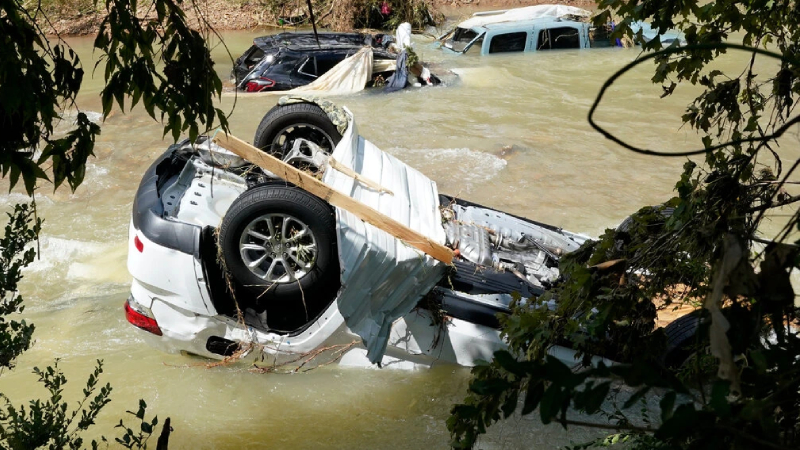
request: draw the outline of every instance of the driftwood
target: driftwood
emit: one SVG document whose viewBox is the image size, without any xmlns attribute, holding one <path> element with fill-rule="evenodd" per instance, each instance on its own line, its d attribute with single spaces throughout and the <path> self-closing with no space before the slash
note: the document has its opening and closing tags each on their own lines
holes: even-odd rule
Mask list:
<svg viewBox="0 0 800 450">
<path fill-rule="evenodd" d="M 306 173 L 268 154 L 244 141 L 233 136 L 219 132 L 213 140 L 216 144 L 231 151 L 239 156 L 287 181 L 335 206 L 343 209 L 353 214 L 360 219 L 386 232 L 407 244 L 446 264 L 452 263 L 454 253 L 448 247 L 433 241 L 427 237 L 368 206 L 332 188 Z"/>
</svg>

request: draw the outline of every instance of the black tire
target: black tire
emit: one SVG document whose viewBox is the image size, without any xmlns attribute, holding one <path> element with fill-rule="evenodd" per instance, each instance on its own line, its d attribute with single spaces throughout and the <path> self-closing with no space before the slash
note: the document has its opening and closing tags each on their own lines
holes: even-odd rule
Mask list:
<svg viewBox="0 0 800 450">
<path fill-rule="evenodd" d="M 617 226 L 616 231 L 621 232 L 629 232 L 630 228 L 633 223 L 633 219 L 632 215 L 627 217 Z M 670 218 L 673 214 L 675 209 L 674 207 L 664 206 L 651 206 L 652 210 L 660 209 L 660 211 L 665 220 Z"/>
<path fill-rule="evenodd" d="M 303 316 L 300 325 L 313 317 L 332 300 L 340 284 L 334 210 L 326 202 L 298 188 L 289 186 L 264 185 L 248 190 L 235 200 L 226 214 L 221 225 L 219 239 L 226 267 L 232 279 L 237 300 L 258 310 L 293 311 Z M 250 269 L 248 263 L 257 263 Z M 261 237 L 275 238 L 267 241 Z"/>
<path fill-rule="evenodd" d="M 703 327 L 704 324 L 708 324 L 708 319 L 702 313 L 702 311 L 696 311 L 679 318 L 667 325 L 664 330 L 667 341 L 667 347 L 663 359 L 664 366 L 670 369 L 679 369 L 684 362 L 693 354 L 697 352 L 697 348 L 700 343 L 698 335 L 703 330 L 707 331 L 707 326 Z"/>
<path fill-rule="evenodd" d="M 287 105 L 274 107 L 262 118 L 254 137 L 254 145 L 281 160 L 291 148 L 295 138 L 301 137 L 311 141 L 331 153 L 342 137 L 337 128 L 331 121 L 326 113 L 318 106 L 312 103 L 295 103 Z"/>
</svg>

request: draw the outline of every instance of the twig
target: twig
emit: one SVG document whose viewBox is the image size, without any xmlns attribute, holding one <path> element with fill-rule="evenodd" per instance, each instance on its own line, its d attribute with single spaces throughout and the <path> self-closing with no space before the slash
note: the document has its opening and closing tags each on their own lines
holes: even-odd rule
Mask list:
<svg viewBox="0 0 800 450">
<path fill-rule="evenodd" d="M 656 429 L 648 427 L 643 427 L 627 424 L 629 425 L 617 425 L 597 423 L 579 421 L 566 419 L 558 422 L 567 425 L 571 425 L 595 428 L 611 430 L 625 430 L 652 433 L 658 430 Z"/>
<path fill-rule="evenodd" d="M 331 364 L 339 359 L 345 351 L 357 344 L 355 340 L 347 344 L 339 344 L 315 349 L 308 352 L 297 354 L 297 357 L 285 362 L 267 367 L 254 366 L 250 371 L 258 373 L 284 373 L 282 374 L 297 373 L 303 367 L 318 356 L 328 351 L 333 350 L 332 355 L 333 357 L 329 360 L 314 367 L 320 367 Z M 291 370 L 284 371 L 278 370 L 298 362 L 302 361 L 299 366 Z M 269 349 L 269 346 L 263 346 L 264 349 Z M 306 372 L 314 368 L 310 368 L 303 371 Z"/>
<path fill-rule="evenodd" d="M 751 208 L 745 211 L 747 213 L 751 213 L 755 212 L 762 211 L 787 205 L 800 201 L 800 195 L 789 198 L 778 202 L 770 202 L 757 206 Z"/>
</svg>

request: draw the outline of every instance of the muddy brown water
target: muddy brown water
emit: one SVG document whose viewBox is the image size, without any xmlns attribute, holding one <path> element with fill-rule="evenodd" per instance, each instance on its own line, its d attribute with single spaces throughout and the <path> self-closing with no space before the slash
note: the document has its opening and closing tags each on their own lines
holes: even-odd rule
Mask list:
<svg viewBox="0 0 800 450">
<path fill-rule="evenodd" d="M 46 220 L 41 241 L 42 256 L 27 272 L 22 289 L 28 306 L 23 317 L 37 324 L 36 345 L 19 359 L 17 369 L 0 375 L 0 390 L 17 403 L 45 395 L 30 372 L 59 358 L 70 380 L 67 391 L 73 400 L 97 358 L 105 361 L 103 381 L 113 384 L 112 401 L 89 436 L 115 436 L 114 424 L 143 397 L 152 413 L 172 418 L 171 448 L 445 448 L 449 438 L 444 424 L 452 404 L 463 398 L 469 377 L 468 369 L 448 365 L 414 372 L 328 366 L 300 375 L 255 374 L 240 366 L 206 368 L 204 359 L 160 353 L 146 345 L 121 311 L 131 280 L 126 268 L 126 240 L 133 196 L 143 172 L 170 142 L 161 138 L 162 128 L 139 109 L 124 115 L 116 111 L 104 124 L 83 185 L 73 194 L 45 186 L 37 196 L 39 211 Z M 669 199 L 685 159 L 638 156 L 617 146 L 589 128 L 585 116 L 602 82 L 614 71 L 637 56 L 637 49 L 584 50 L 488 57 L 466 57 L 445 54 L 420 37 L 415 45 L 423 60 L 462 74 L 451 86 L 408 90 L 389 95 L 371 91 L 336 100 L 354 112 L 361 134 L 436 180 L 441 191 L 581 233 L 597 235 L 640 207 Z M 648 82 L 648 65 L 627 76 L 610 92 L 598 118 L 613 131 L 639 145 L 659 149 L 683 150 L 698 147 L 698 137 L 679 126 L 687 95 L 658 100 L 659 90 Z M 558 426 L 543 427 L 536 418 L 514 418 L 492 429 L 482 448 L 553 448 L 588 439 L 593 432 L 576 428 L 564 431 Z M 238 96 L 230 122 L 234 134 L 250 140 L 263 114 L 278 98 Z M 78 105 L 98 119 L 100 73 L 87 81 Z M 257 33 L 225 33 L 227 43 L 237 57 Z M 221 46 L 214 49 L 218 73 L 227 79 L 231 64 Z M 74 39 L 70 42 L 91 68 L 91 39 Z M 5 209 L 26 198 L 17 192 L 0 197 Z M 794 159 L 798 155 L 796 136 L 783 146 Z M 230 111 L 235 98 L 224 97 L 222 107 Z"/>
</svg>

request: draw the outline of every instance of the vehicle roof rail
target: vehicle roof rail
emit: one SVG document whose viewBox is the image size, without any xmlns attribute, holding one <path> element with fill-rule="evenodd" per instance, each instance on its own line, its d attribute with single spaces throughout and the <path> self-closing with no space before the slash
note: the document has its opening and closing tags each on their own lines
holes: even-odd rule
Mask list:
<svg viewBox="0 0 800 450">
<path fill-rule="evenodd" d="M 477 12 L 473 14 L 473 17 L 487 16 L 492 15 L 502 14 L 510 10 L 508 9 L 504 9 L 506 10 L 497 10 L 489 11 Z"/>
</svg>

